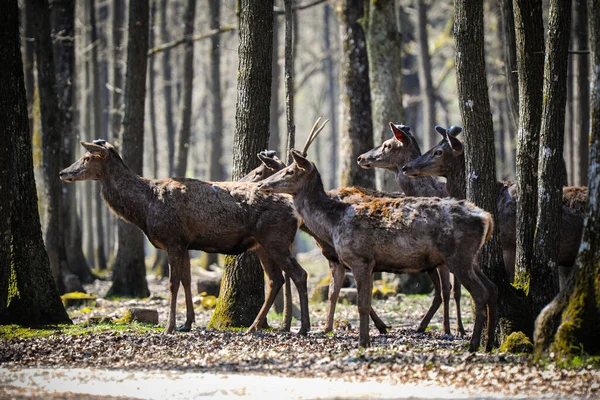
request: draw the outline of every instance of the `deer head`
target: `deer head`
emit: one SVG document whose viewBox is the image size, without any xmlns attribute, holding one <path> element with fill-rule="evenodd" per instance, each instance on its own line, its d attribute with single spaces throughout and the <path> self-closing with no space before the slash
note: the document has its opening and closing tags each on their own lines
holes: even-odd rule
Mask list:
<svg viewBox="0 0 600 400">
<path fill-rule="evenodd" d="M 116 156 L 120 159 L 114 147 L 109 143 L 99 138 L 91 143 L 82 141 L 80 143 L 87 151 L 82 157 L 70 166 L 60 171 L 59 175 L 60 179 L 66 182 L 93 180 L 101 180 L 105 176 L 106 170 L 106 164 L 108 160 Z"/>
<path fill-rule="evenodd" d="M 442 140 L 438 144 L 422 155 L 402 167 L 402 172 L 409 177 L 422 176 L 430 176 L 434 175 L 441 176 L 447 176 L 452 164 L 452 160 L 462 155 L 464 151 L 463 143 L 455 137 L 463 130 L 460 126 L 453 126 L 448 129 L 439 126 L 435 126 L 436 131 L 442 136 Z"/>
<path fill-rule="evenodd" d="M 294 149 L 289 152 L 295 161 L 292 164 L 273 175 L 265 180 L 261 181 L 258 186 L 261 191 L 269 193 L 279 193 L 296 194 L 301 188 L 304 182 L 315 168 L 312 162 L 311 162 L 300 152 Z"/>
<path fill-rule="evenodd" d="M 253 170 L 245 176 L 238 181 L 245 182 L 256 182 L 261 181 L 271 176 L 286 167 L 286 164 L 277 157 L 275 150 L 264 150 L 257 154 L 257 157 L 261 160 L 261 165 Z"/>
<path fill-rule="evenodd" d="M 403 165 L 421 155 L 420 149 L 416 140 L 410 132 L 410 127 L 406 125 L 397 125 L 390 122 L 390 128 L 393 134 L 393 137 L 383 142 L 382 144 L 363 154 L 358 157 L 357 162 L 362 168 L 382 168 L 389 169 L 395 172 Z"/>
</svg>

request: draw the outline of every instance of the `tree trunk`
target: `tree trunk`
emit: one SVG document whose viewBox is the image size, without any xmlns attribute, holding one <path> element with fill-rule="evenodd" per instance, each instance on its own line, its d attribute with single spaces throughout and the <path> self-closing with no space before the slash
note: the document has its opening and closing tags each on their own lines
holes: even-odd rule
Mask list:
<svg viewBox="0 0 600 400">
<path fill-rule="evenodd" d="M 483 1 L 455 0 L 454 34 L 456 49 L 456 65 L 458 96 L 458 101 L 465 132 L 465 155 L 467 183 L 466 192 L 467 199 L 492 214 L 494 221 L 497 221 L 497 195 L 494 138 L 487 83 L 484 53 Z M 481 250 L 479 261 L 483 272 L 497 285 L 506 286 L 506 276 L 499 237 L 498 224 L 495 224 L 494 234 Z"/>
<path fill-rule="evenodd" d="M 575 165 L 574 154 L 575 135 L 576 123 L 574 119 L 575 113 L 574 108 L 575 104 L 574 99 L 575 80 L 574 71 L 575 58 L 570 54 L 568 58 L 567 75 L 567 95 L 565 115 L 565 129 L 564 152 L 564 156 L 566 165 L 567 177 L 567 184 L 574 185 L 576 181 L 574 178 L 576 173 L 574 169 Z M 576 2 L 572 2 L 572 7 L 575 7 Z"/>
<path fill-rule="evenodd" d="M 148 81 L 149 113 L 152 144 L 152 153 L 151 157 L 152 161 L 152 176 L 154 179 L 158 179 L 158 150 L 157 135 L 156 112 L 155 81 L 156 83 L 155 62 L 155 57 L 149 57 L 148 74 Z M 156 6 L 157 0 L 151 1 L 149 44 L 149 48 L 153 48 L 155 45 L 155 31 L 157 23 L 156 20 Z"/>
<path fill-rule="evenodd" d="M 535 341 L 535 351 L 538 358 L 546 351 L 553 352 L 556 359 L 561 361 L 568 356 L 580 356 L 583 351 L 591 355 L 600 355 L 600 343 L 596 335 L 600 330 L 600 203 L 599 199 L 600 187 L 600 73 L 597 67 L 593 72 L 591 86 L 591 116 L 589 169 L 588 173 L 589 183 L 589 205 L 586 217 L 582 242 L 577 259 L 573 276 L 559 294 L 542 312 L 536 320 Z M 590 44 L 592 65 L 600 66 L 600 14 L 596 12 L 589 12 Z M 600 0 L 588 0 L 588 10 L 599 10 Z"/>
<path fill-rule="evenodd" d="M 537 209 L 537 175 L 540 127 L 541 123 L 544 51 L 544 37 L 542 15 L 542 0 L 514 0 L 514 13 L 517 47 L 517 57 L 519 80 L 519 123 L 517 149 L 517 179 L 519 198 L 517 209 L 517 229 L 515 279 L 515 283 L 522 287 L 527 287 L 530 270 L 533 264 L 534 250 L 534 239 Z"/>
<path fill-rule="evenodd" d="M 239 34 L 240 42 L 238 51 L 239 57 L 236 114 L 236 128 L 233 147 L 233 180 L 239 179 L 258 165 L 257 153 L 267 147 L 269 136 L 269 108 L 271 88 L 273 1 L 239 0 Z M 256 255 L 252 253 L 245 253 L 239 256 L 227 256 L 221 287 L 221 293 L 214 313 L 209 324 L 209 328 L 242 327 L 250 326 L 264 302 L 264 283 L 263 272 Z"/>
<path fill-rule="evenodd" d="M 389 122 L 403 123 L 405 118 L 402 102 L 402 83 L 401 56 L 402 38 L 396 23 L 395 0 L 370 0 L 368 4 L 368 15 L 366 33 L 369 68 L 369 72 L 374 136 L 375 141 L 380 143 L 390 138 Z M 393 175 L 380 168 L 376 173 L 378 189 L 391 192 L 398 189 Z M 429 77 L 431 82 L 431 75 L 429 71 Z"/>
<path fill-rule="evenodd" d="M 590 124 L 588 116 L 590 112 L 589 63 L 587 54 L 578 54 L 573 56 L 576 60 L 577 80 L 576 93 L 577 105 L 575 112 L 574 120 L 576 121 L 574 133 L 575 141 L 573 144 L 575 146 L 574 159 L 578 161 L 578 176 L 575 184 L 583 186 L 587 185 L 588 160 L 589 150 L 589 130 Z M 575 0 L 576 5 L 574 17 L 575 27 L 575 35 L 574 42 L 577 50 L 585 52 L 588 48 L 588 8 L 586 4 L 586 0 Z"/>
<path fill-rule="evenodd" d="M 337 134 L 337 122 L 336 113 L 337 109 L 336 84 L 337 80 L 334 74 L 334 68 L 333 55 L 331 52 L 331 30 L 330 26 L 332 18 L 331 5 L 325 4 L 323 8 L 324 12 L 323 18 L 324 42 L 324 52 L 328 55 L 325 61 L 325 71 L 327 83 L 328 101 L 328 106 L 330 137 L 330 148 L 329 159 L 330 173 L 329 188 L 337 188 L 338 153 Z"/>
<path fill-rule="evenodd" d="M 515 27 L 515 21 L 513 7 L 513 0 L 498 0 L 498 4 L 501 15 L 502 35 L 502 43 L 507 94 L 508 103 L 510 107 L 510 113 L 512 121 L 512 126 L 517 126 L 519 119 L 519 81 L 516 46 Z"/>
<path fill-rule="evenodd" d="M 270 123 L 269 127 L 270 131 L 269 146 L 268 148 L 277 151 L 280 156 L 284 157 L 282 154 L 281 142 L 279 126 L 279 97 L 280 75 L 281 72 L 279 64 L 279 33 L 278 15 L 274 13 L 273 30 L 273 44 L 272 67 L 272 82 L 271 91 L 270 114 Z"/>
<path fill-rule="evenodd" d="M 101 91 L 100 72 L 98 56 L 100 42 L 98 39 L 96 17 L 96 4 L 95 0 L 87 0 L 89 24 L 90 28 L 91 55 L 90 66 L 90 71 L 92 79 L 92 93 L 93 105 L 92 109 L 93 117 L 93 138 L 103 138 L 101 121 L 102 115 L 102 105 L 101 101 L 102 97 Z M 94 183 L 95 199 L 95 220 L 96 224 L 94 258 L 96 267 L 101 270 L 105 270 L 107 266 L 104 241 L 104 223 L 103 212 L 104 206 L 103 202 L 99 200 L 101 195 L 99 183 Z"/>
<path fill-rule="evenodd" d="M 125 92 L 125 113 L 123 123 L 122 146 L 121 153 L 123 161 L 135 174 L 142 175 L 143 165 L 145 96 L 149 26 L 149 6 L 147 0 L 130 0 L 129 7 L 127 66 Z M 147 297 L 149 293 L 147 282 L 145 277 L 144 240 L 142 232 L 135 226 L 118 219 L 118 246 L 113 269 L 113 283 L 107 295 L 108 297 L 118 296 Z"/>
<path fill-rule="evenodd" d="M 27 100 L 29 127 L 30 134 L 33 134 L 34 124 L 33 112 L 34 94 L 34 88 L 35 84 L 34 79 L 34 68 L 35 64 L 34 55 L 34 44 L 33 40 L 35 36 L 35 31 L 33 26 L 32 13 L 28 12 L 27 8 L 32 6 L 27 2 L 23 2 L 21 13 L 21 21 L 23 36 L 21 43 L 23 64 L 24 66 L 24 75 Z"/>
<path fill-rule="evenodd" d="M 571 15 L 571 0 L 551 0 L 549 16 L 544 77 L 544 99 L 539 151 L 537 223 L 535 229 L 535 251 L 530 273 L 530 288 L 529 293 L 533 309 L 533 315 L 537 315 L 553 298 L 559 290 L 558 275 L 558 259 L 560 244 L 560 232 L 562 217 L 563 177 L 563 148 L 566 96 L 566 87 Z"/>
<path fill-rule="evenodd" d="M 125 0 L 113 0 L 112 15 L 112 75 L 111 124 L 111 139 L 115 145 L 119 145 L 119 138 L 122 120 L 122 99 L 123 87 L 122 56 L 124 21 Z"/>
<path fill-rule="evenodd" d="M 192 103 L 193 84 L 194 72 L 194 42 L 189 41 L 185 44 L 183 68 L 183 78 L 182 99 L 180 111 L 181 111 L 178 147 L 177 158 L 175 168 L 175 175 L 185 177 L 187 168 L 187 162 L 191 125 Z M 184 36 L 192 36 L 194 31 L 194 27 L 196 0 L 187 0 L 187 4 L 184 19 Z"/>
<path fill-rule="evenodd" d="M 64 165 L 70 165 L 73 161 L 73 150 L 78 141 L 76 132 L 74 128 L 73 101 L 75 90 L 75 46 L 74 39 L 75 6 L 73 2 L 66 0 L 54 1 L 51 9 L 52 33 L 55 38 L 53 42 L 56 72 L 56 86 L 62 130 L 61 160 Z M 92 283 L 95 278 L 91 271 L 83 253 L 80 222 L 77 215 L 76 198 L 76 187 L 65 183 L 61 183 L 61 216 L 68 269 L 77 276 L 82 283 Z"/>
<path fill-rule="evenodd" d="M 0 226 L 3 244 L 0 248 L 0 314 L 0 324 L 12 324 L 31 325 L 65 323 L 71 323 L 62 303 L 55 285 L 42 239 L 33 169 L 32 147 L 28 116 L 18 25 L 18 8 L 16 0 L 3 1 L 0 11 L 0 24 L 3 28 L 0 32 L 0 58 L 5 61 L 0 69 L 0 80 L 3 84 L 3 89 L 0 93 L 0 119 L 7 122 L 4 128 L 5 137 L 11 140 L 3 140 L 0 162 L 2 169 L 0 205 L 3 217 Z M 49 40 L 50 28 L 48 23 L 46 32 Z M 11 241 L 4 240 L 11 237 Z"/>
<path fill-rule="evenodd" d="M 173 114 L 173 99 L 172 88 L 173 86 L 170 59 L 170 51 L 167 50 L 163 52 L 162 62 L 163 76 L 163 88 L 165 99 L 165 113 L 167 136 L 168 160 L 168 175 L 172 176 L 174 172 L 175 140 L 175 126 Z M 168 31 L 169 22 L 167 17 L 168 5 L 168 0 L 162 0 L 160 8 L 161 12 L 161 38 L 164 44 L 165 43 L 169 42 L 170 38 Z"/>
<path fill-rule="evenodd" d="M 430 149 L 438 138 L 431 135 L 437 135 L 432 128 L 436 125 L 435 95 L 433 86 L 428 42 L 427 23 L 427 7 L 424 0 L 417 0 L 417 7 L 418 17 L 416 33 L 417 31 L 417 40 L 419 44 L 419 57 L 418 70 L 421 102 L 422 108 L 422 124 L 420 128 L 423 136 L 423 145 L 425 149 Z"/>
<path fill-rule="evenodd" d="M 374 188 L 374 169 L 364 169 L 357 165 L 356 159 L 359 155 L 373 148 L 373 130 L 371 108 L 371 99 L 369 85 L 369 69 L 365 33 L 360 21 L 364 16 L 364 0 L 338 0 L 337 10 L 340 23 L 340 29 L 342 44 L 340 67 L 341 134 L 340 155 L 342 162 L 339 182 L 341 186 L 358 186 L 370 188 Z"/>
</svg>

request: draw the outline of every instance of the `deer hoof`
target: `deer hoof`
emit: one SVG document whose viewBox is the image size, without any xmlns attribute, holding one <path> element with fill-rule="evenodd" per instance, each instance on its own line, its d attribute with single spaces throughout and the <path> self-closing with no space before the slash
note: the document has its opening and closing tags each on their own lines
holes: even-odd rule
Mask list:
<svg viewBox="0 0 600 400">
<path fill-rule="evenodd" d="M 461 337 L 459 338 L 464 338 L 466 335 L 466 333 L 464 329 L 459 329 L 457 332 L 456 336 Z"/>
<path fill-rule="evenodd" d="M 310 331 L 306 328 L 301 328 L 298 333 L 298 334 L 302 336 L 306 336 L 308 335 L 308 331 Z"/>
<path fill-rule="evenodd" d="M 173 326 L 168 326 L 168 328 L 167 326 L 163 332 L 163 335 L 168 335 L 173 334 L 175 329 L 174 328 Z"/>
<path fill-rule="evenodd" d="M 249 327 L 245 333 L 247 335 L 257 332 L 257 327 L 254 325 L 253 325 Z"/>
<path fill-rule="evenodd" d="M 377 328 L 380 334 L 387 334 L 389 329 L 391 329 L 392 328 L 386 325 L 382 325 L 384 326 L 377 326 Z"/>
<path fill-rule="evenodd" d="M 419 333 L 424 333 L 426 329 L 426 327 L 423 327 L 419 326 L 419 328 L 417 328 L 416 332 Z"/>
<path fill-rule="evenodd" d="M 178 333 L 179 332 L 190 332 L 191 330 L 191 326 L 183 325 L 177 328 Z"/>
</svg>

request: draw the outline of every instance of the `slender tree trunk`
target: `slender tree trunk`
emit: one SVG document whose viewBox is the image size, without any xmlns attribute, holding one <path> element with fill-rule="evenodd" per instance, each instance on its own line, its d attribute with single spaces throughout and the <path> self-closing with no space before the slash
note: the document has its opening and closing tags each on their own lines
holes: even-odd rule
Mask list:
<svg viewBox="0 0 600 400">
<path fill-rule="evenodd" d="M 574 118 L 575 113 L 574 112 L 574 84 L 575 80 L 574 73 L 574 67 L 575 59 L 570 54 L 568 58 L 567 75 L 567 95 L 565 117 L 565 131 L 564 152 L 564 156 L 566 164 L 567 176 L 567 180 L 568 184 L 575 185 L 575 180 L 574 179 L 575 175 L 574 164 L 575 164 L 574 155 L 575 130 L 576 124 Z M 576 6 L 574 1 L 572 7 Z"/>
<path fill-rule="evenodd" d="M 582 243 L 580 247 L 573 277 L 552 302 L 542 312 L 536 320 L 535 343 L 535 350 L 538 357 L 547 351 L 554 353 L 555 358 L 562 361 L 571 356 L 580 356 L 582 352 L 592 355 L 600 355 L 600 344 L 596 333 L 600 331 L 600 255 L 600 202 L 598 198 L 600 190 L 600 69 L 596 67 L 593 71 L 591 86 L 591 118 L 589 168 L 588 172 L 590 200 L 585 222 Z M 600 66 L 600 13 L 590 11 L 589 18 L 591 59 L 593 66 Z M 588 0 L 588 10 L 599 10 L 600 0 Z"/>
<path fill-rule="evenodd" d="M 341 161 L 341 174 L 339 182 L 341 186 L 360 186 L 370 188 L 374 187 L 374 173 L 372 169 L 364 169 L 357 165 L 356 158 L 373 147 L 373 131 L 371 107 L 371 97 L 369 87 L 369 70 L 365 34 L 360 22 L 364 15 L 364 0 L 339 0 L 337 8 L 340 24 L 340 29 L 342 44 L 342 52 L 340 62 L 340 67 L 341 137 L 340 149 Z"/>
<path fill-rule="evenodd" d="M 3 84 L 3 89 L 0 93 L 0 119 L 7 122 L 4 128 L 5 140 L 2 140 L 0 162 L 2 169 L 0 205 L 3 217 L 0 227 L 3 242 L 0 248 L 0 316 L 0 324 L 12 324 L 31 325 L 65 323 L 71 322 L 60 299 L 52 274 L 42 238 L 34 179 L 31 136 L 29 130 L 29 124 L 18 26 L 19 20 L 17 0 L 3 1 L 0 7 L 0 43 L 0 57 L 3 61 L 3 65 L 0 69 L 0 80 Z M 50 28 L 48 22 L 46 26 L 49 41 Z M 6 241 L 9 236 L 12 240 Z"/>
<path fill-rule="evenodd" d="M 267 147 L 269 136 L 269 108 L 271 88 L 273 1 L 239 0 L 239 36 L 238 97 L 236 107 L 236 129 L 233 146 L 233 181 L 240 178 L 258 165 L 257 153 Z M 264 302 L 264 283 L 263 272 L 256 255 L 248 252 L 238 256 L 227 256 L 219 298 L 216 309 L 209 324 L 209 328 L 242 327 L 250 326 Z"/>
<path fill-rule="evenodd" d="M 542 15 L 542 0 L 514 0 L 514 13 L 516 33 L 519 82 L 519 123 L 517 149 L 517 179 L 519 198 L 517 209 L 517 228 L 515 282 L 520 286 L 527 287 L 529 274 L 533 263 L 534 251 L 534 239 L 537 209 L 537 174 L 539 143 L 539 136 L 541 121 L 544 50 L 544 37 Z"/>
<path fill-rule="evenodd" d="M 188 151 L 190 139 L 192 104 L 193 83 L 194 73 L 194 42 L 189 42 L 185 44 L 184 57 L 182 100 L 180 109 L 181 113 L 181 123 L 178 136 L 179 140 L 178 145 L 177 159 L 175 167 L 175 175 L 183 177 L 186 176 Z M 196 0 L 187 0 L 187 4 L 184 19 L 184 36 L 191 36 L 194 32 L 194 27 Z"/>
<path fill-rule="evenodd" d="M 168 175 L 172 176 L 174 172 L 175 140 L 175 126 L 173 114 L 173 98 L 172 89 L 173 85 L 170 60 L 170 51 L 167 50 L 163 52 L 162 62 L 163 78 L 163 87 L 165 102 L 165 113 L 167 136 L 168 160 Z M 170 39 L 168 32 L 169 21 L 167 17 L 168 5 L 168 0 L 162 0 L 160 8 L 161 12 L 161 38 L 163 43 L 167 43 Z"/>
<path fill-rule="evenodd" d="M 498 7 L 501 13 L 502 31 L 502 43 L 505 73 L 507 85 L 506 86 L 508 103 L 510 107 L 511 123 L 512 127 L 518 125 L 519 119 L 519 77 L 518 72 L 516 43 L 515 30 L 515 21 L 513 7 L 513 0 L 498 0 Z"/>
<path fill-rule="evenodd" d="M 418 68 L 420 92 L 422 111 L 423 116 L 421 129 L 423 137 L 423 144 L 426 149 L 430 149 L 437 138 L 432 136 L 436 134 L 432 128 L 436 125 L 435 94 L 432 81 L 431 66 L 429 51 L 427 27 L 427 7 L 424 0 L 417 0 L 418 21 L 416 30 L 417 34 L 417 40 L 419 44 L 419 59 Z"/>
<path fill-rule="evenodd" d="M 270 131 L 269 148 L 276 151 L 282 156 L 282 152 L 279 125 L 279 96 L 280 76 L 281 72 L 279 64 L 279 33 L 278 15 L 274 13 L 273 32 L 273 45 L 272 68 L 272 81 L 271 92 L 270 115 L 270 123 L 269 127 Z"/>
<path fill-rule="evenodd" d="M 111 113 L 111 139 L 117 146 L 119 143 L 119 138 L 122 120 L 122 104 L 123 82 L 122 60 L 123 46 L 124 16 L 125 0 L 113 0 L 112 13 L 112 86 Z"/>
<path fill-rule="evenodd" d="M 403 123 L 405 118 L 402 102 L 402 70 L 401 66 L 402 56 L 401 52 L 402 42 L 402 37 L 396 24 L 396 17 L 394 0 L 370 0 L 366 5 L 368 9 L 368 14 L 366 32 L 373 124 L 375 141 L 380 143 L 390 138 L 389 122 Z M 378 189 L 392 192 L 397 186 L 393 174 L 388 173 L 384 170 L 378 170 L 377 175 Z M 431 85 L 431 74 L 428 69 L 429 79 Z"/>
<path fill-rule="evenodd" d="M 51 9 L 52 31 L 54 39 L 53 43 L 56 71 L 56 86 L 61 122 L 63 139 L 60 147 L 62 164 L 67 165 L 73 162 L 73 153 L 74 147 L 77 142 L 77 134 L 74 128 L 73 101 L 76 81 L 74 72 L 75 64 L 75 32 L 74 28 L 75 14 L 75 6 L 73 2 L 66 0 L 55 0 Z M 69 271 L 75 274 L 82 283 L 91 283 L 95 279 L 83 254 L 80 223 L 77 215 L 76 198 L 76 186 L 61 183 L 61 215 L 67 263 Z"/>
<path fill-rule="evenodd" d="M 153 149 L 151 157 L 152 161 L 152 177 L 157 180 L 158 176 L 158 150 L 157 135 L 156 112 L 155 81 L 156 83 L 155 62 L 155 57 L 149 57 L 148 74 L 148 81 L 149 113 L 152 144 L 152 149 Z M 151 0 L 149 44 L 149 48 L 153 48 L 155 45 L 156 11 L 157 0 Z"/>
<path fill-rule="evenodd" d="M 90 31 L 91 52 L 90 71 L 92 79 L 92 93 L 93 105 L 92 109 L 93 117 L 93 138 L 102 138 L 102 125 L 101 121 L 102 115 L 101 91 L 100 72 L 98 55 L 99 51 L 100 43 L 98 39 L 96 17 L 96 4 L 95 0 L 87 0 L 87 2 Z M 96 267 L 101 270 L 105 270 L 107 267 L 104 242 L 104 221 L 103 214 L 104 204 L 99 200 L 101 196 L 99 183 L 94 183 L 95 200 L 95 220 L 96 224 L 94 257 Z"/>
<path fill-rule="evenodd" d="M 574 133 L 575 141 L 573 144 L 575 148 L 573 153 L 577 155 L 573 158 L 578 160 L 578 168 L 577 185 L 586 186 L 587 182 L 589 147 L 589 131 L 590 123 L 588 117 L 590 113 L 589 63 L 587 54 L 578 54 L 574 56 L 576 58 L 577 80 L 576 92 L 577 104 L 574 120 L 576 121 Z M 576 50 L 583 51 L 588 50 L 588 8 L 585 0 L 576 0 L 575 15 L 575 35 L 574 42 Z M 598 10 L 592 11 L 598 13 Z"/>
<path fill-rule="evenodd" d="M 530 288 L 529 293 L 535 316 L 550 302 L 559 290 L 558 273 L 558 259 L 560 244 L 560 232 L 562 216 L 563 180 L 563 150 L 567 71 L 571 15 L 571 0 L 551 0 L 549 16 L 544 77 L 544 94 L 542 126 L 540 137 L 538 177 L 538 210 L 535 240 L 535 251 L 530 273 Z"/>
<path fill-rule="evenodd" d="M 145 92 L 149 27 L 149 6 L 147 0 L 130 0 L 129 6 L 128 43 L 126 82 L 124 99 L 125 103 L 125 113 L 123 123 L 122 145 L 121 154 L 124 162 L 135 174 L 142 175 L 143 167 Z M 118 246 L 113 269 L 113 283 L 107 295 L 108 297 L 117 296 L 147 297 L 149 293 L 147 282 L 145 277 L 144 242 L 143 234 L 135 225 L 126 223 L 119 218 L 118 225 Z"/>
<path fill-rule="evenodd" d="M 324 51 L 328 56 L 325 62 L 325 71 L 327 83 L 328 101 L 328 106 L 330 137 L 330 151 L 329 155 L 330 175 L 329 187 L 333 188 L 337 187 L 338 151 L 337 135 L 338 129 L 336 109 L 337 107 L 336 85 L 337 79 L 335 78 L 333 56 L 331 46 L 331 30 L 330 26 L 332 18 L 332 7 L 326 3 L 323 8 Z"/>
</svg>

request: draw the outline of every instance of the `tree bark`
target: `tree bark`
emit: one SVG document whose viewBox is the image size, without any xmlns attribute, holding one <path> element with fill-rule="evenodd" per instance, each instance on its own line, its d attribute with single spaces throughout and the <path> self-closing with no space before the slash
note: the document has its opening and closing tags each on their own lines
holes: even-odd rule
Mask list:
<svg viewBox="0 0 600 400">
<path fill-rule="evenodd" d="M 543 79 L 544 47 L 544 37 L 542 15 L 542 0 L 514 0 L 514 13 L 517 48 L 517 57 L 519 80 L 519 123 L 517 147 L 517 179 L 519 198 L 517 209 L 517 228 L 515 282 L 518 286 L 524 287 L 528 285 L 530 270 L 533 264 L 534 250 L 534 239 L 537 210 L 537 176 L 539 141 L 539 135 L 541 123 Z"/>
<path fill-rule="evenodd" d="M 122 99 L 123 87 L 122 56 L 124 21 L 125 0 L 113 0 L 112 15 L 112 75 L 111 124 L 111 140 L 118 146 L 122 120 Z"/>
<path fill-rule="evenodd" d="M 331 30 L 330 26 L 332 18 L 331 6 L 326 3 L 323 8 L 324 51 L 328 56 L 325 62 L 325 71 L 327 82 L 328 102 L 328 106 L 330 137 L 330 146 L 329 161 L 330 171 L 329 188 L 337 188 L 338 153 L 337 132 L 338 127 L 337 120 L 336 84 L 337 80 L 334 74 L 334 67 L 333 56 L 331 52 Z"/>
<path fill-rule="evenodd" d="M 181 121 L 178 138 L 178 147 L 177 158 L 175 166 L 175 175 L 185 177 L 187 168 L 188 148 L 189 148 L 191 124 L 193 83 L 194 73 L 194 42 L 189 42 L 185 44 L 182 83 L 183 83 L 182 94 L 182 100 L 180 109 L 181 115 L 180 119 Z M 196 0 L 187 0 L 186 10 L 184 16 L 184 36 L 191 36 L 194 32 L 194 27 Z"/>
<path fill-rule="evenodd" d="M 419 55 L 418 70 L 421 102 L 423 115 L 421 129 L 423 137 L 423 145 L 425 149 L 431 148 L 438 138 L 432 135 L 437 135 L 432 128 L 437 125 L 436 121 L 435 94 L 432 80 L 431 65 L 428 42 L 427 23 L 427 7 L 424 0 L 417 0 L 417 10 L 418 16 L 416 33 L 418 44 L 419 42 Z"/>
<path fill-rule="evenodd" d="M 147 0 L 130 0 L 129 10 L 127 66 L 125 92 L 125 113 L 123 122 L 122 145 L 121 153 L 123 161 L 135 174 L 142 175 L 143 169 L 145 96 L 149 26 L 149 6 Z M 119 296 L 146 297 L 150 294 L 145 276 L 144 241 L 142 232 L 134 225 L 119 219 L 118 224 L 118 247 L 113 268 L 113 283 L 107 295 L 109 297 Z"/>
<path fill-rule="evenodd" d="M 555 358 L 562 361 L 567 357 L 580 355 L 583 351 L 591 355 L 600 355 L 600 343 L 596 337 L 600 329 L 600 203 L 598 196 L 600 192 L 600 66 L 600 13 L 591 12 L 587 15 L 589 19 L 591 59 L 594 66 L 591 85 L 591 118 L 589 167 L 588 171 L 589 185 L 589 201 L 582 241 L 575 267 L 574 275 L 568 284 L 548 306 L 544 308 L 536 320 L 535 341 L 535 351 L 538 358 L 547 351 L 553 352 Z M 599 10 L 600 0 L 588 0 L 588 10 Z"/>
<path fill-rule="evenodd" d="M 497 193 L 495 163 L 495 152 L 493 130 L 488 91 L 484 52 L 483 9 L 483 1 L 455 0 L 454 34 L 456 49 L 456 65 L 458 96 L 458 101 L 464 128 L 466 173 L 467 180 L 466 195 L 467 199 L 492 214 L 494 221 L 497 221 Z M 494 233 L 491 238 L 483 247 L 478 260 L 482 270 L 497 286 L 506 286 L 506 276 L 499 237 L 498 224 L 495 224 Z"/>
<path fill-rule="evenodd" d="M 364 0 L 339 0 L 337 9 L 340 25 L 340 30 L 342 45 L 342 52 L 339 65 L 340 69 L 341 135 L 340 151 L 341 167 L 339 182 L 341 186 L 358 186 L 370 188 L 374 188 L 374 169 L 364 169 L 357 165 L 356 159 L 359 155 L 373 148 L 373 131 L 371 107 L 371 98 L 369 86 L 369 69 L 365 33 L 360 21 L 364 16 Z"/>
<path fill-rule="evenodd" d="M 173 114 L 173 102 L 172 85 L 173 87 L 170 59 L 170 51 L 163 51 L 162 63 L 163 75 L 163 87 L 165 102 L 165 113 L 167 136 L 168 160 L 168 175 L 172 176 L 174 172 L 175 140 L 175 126 Z M 167 16 L 168 6 L 168 0 L 162 0 L 160 8 L 161 12 L 161 38 L 164 44 L 169 41 L 168 27 L 169 23 Z"/>
<path fill-rule="evenodd" d="M 61 161 L 65 166 L 73 162 L 73 151 L 78 141 L 76 132 L 74 128 L 73 101 L 75 90 L 75 33 L 74 29 L 75 15 L 75 6 L 73 2 L 66 0 L 55 0 L 52 5 L 51 13 L 53 44 L 56 71 L 56 87 L 58 98 L 58 105 L 62 129 Z M 83 252 L 81 236 L 81 226 L 77 215 L 76 198 L 76 187 L 65 183 L 61 183 L 61 215 L 67 263 L 69 271 L 75 274 L 82 283 L 92 283 L 95 278 L 91 271 Z"/>
<path fill-rule="evenodd" d="M 517 126 L 519 119 L 519 76 L 517 72 L 518 69 L 515 30 L 515 23 L 513 7 L 513 0 L 498 0 L 498 5 L 501 15 L 500 14 L 502 29 L 501 34 L 506 81 L 507 97 L 510 108 L 510 113 L 512 126 Z"/>
<path fill-rule="evenodd" d="M 277 14 L 274 14 L 273 29 L 273 44 L 272 67 L 272 82 L 271 91 L 270 114 L 270 123 L 269 127 L 270 131 L 269 145 L 269 149 L 277 151 L 280 156 L 282 155 L 281 140 L 279 126 L 279 91 L 281 70 L 279 64 L 279 27 Z"/>
<path fill-rule="evenodd" d="M 49 262 L 43 243 L 38 211 L 36 190 L 34 181 L 32 147 L 27 108 L 18 24 L 18 8 L 16 0 L 2 2 L 0 9 L 0 24 L 3 28 L 0 32 L 0 57 L 3 61 L 3 66 L 0 70 L 0 80 L 3 84 L 3 89 L 0 93 L 0 119 L 7 122 L 4 128 L 5 140 L 2 140 L 2 154 L 0 161 L 2 168 L 0 207 L 3 216 L 0 228 L 3 243 L 0 247 L 0 309 L 0 324 L 38 325 L 42 324 L 71 323 L 61 301 L 50 269 Z M 49 23 L 46 31 L 50 35 Z"/>
<path fill-rule="evenodd" d="M 21 12 L 21 25 L 23 37 L 21 42 L 23 63 L 24 67 L 24 75 L 27 100 L 29 127 L 29 131 L 33 136 L 34 124 L 33 110 L 34 98 L 34 89 L 35 85 L 34 78 L 34 69 L 35 65 L 34 52 L 34 42 L 35 32 L 32 19 L 33 17 L 32 13 L 27 11 L 27 7 L 33 7 L 27 2 L 23 2 Z"/>
<path fill-rule="evenodd" d="M 156 106 L 155 85 L 156 81 L 155 64 L 155 57 L 151 57 L 149 60 L 148 69 L 148 87 L 149 109 L 149 113 L 152 144 L 152 149 L 153 149 L 151 157 L 152 161 L 152 176 L 154 179 L 158 179 L 158 150 L 157 135 L 156 112 Z M 155 44 L 155 30 L 157 25 L 156 16 L 156 12 L 157 0 L 152 0 L 150 7 L 150 22 L 149 47 L 152 48 Z"/>
<path fill-rule="evenodd" d="M 576 150 L 574 159 L 578 160 L 578 174 L 576 182 L 577 185 L 586 186 L 587 182 L 589 147 L 589 131 L 590 123 L 588 117 L 590 113 L 589 63 L 587 54 L 575 54 L 577 75 L 576 91 L 577 107 L 575 107 L 575 113 L 574 120 L 576 121 L 574 134 L 575 140 L 573 144 Z M 575 37 L 573 41 L 578 51 L 585 51 L 588 47 L 588 8 L 585 0 L 575 0 L 576 5 L 574 17 L 575 21 Z M 598 9 L 592 12 L 598 12 Z"/>
<path fill-rule="evenodd" d="M 530 272 L 530 287 L 529 294 L 535 316 L 550 302 L 559 290 L 558 275 L 558 259 L 560 244 L 560 232 L 562 217 L 563 181 L 563 151 L 567 71 L 571 15 L 571 0 L 551 0 L 549 16 L 544 77 L 544 99 L 539 151 L 537 223 L 535 229 L 535 248 L 533 262 Z"/>
<path fill-rule="evenodd" d="M 271 90 L 271 77 L 273 18 L 273 1 L 239 0 L 239 36 L 238 97 L 236 107 L 236 128 L 233 147 L 233 180 L 239 179 L 259 164 L 256 154 L 267 147 L 269 136 L 269 106 Z M 242 327 L 250 326 L 264 302 L 264 281 L 262 269 L 256 255 L 252 253 L 245 253 L 239 256 L 227 256 L 221 287 L 221 293 L 214 313 L 209 324 L 209 328 Z"/>
<path fill-rule="evenodd" d="M 567 95 L 565 117 L 565 130 L 564 153 L 567 175 L 567 184 L 574 185 L 576 180 L 574 179 L 576 174 L 575 167 L 574 151 L 575 137 L 575 130 L 577 125 L 574 118 L 575 114 L 574 106 L 575 106 L 574 96 L 575 82 L 574 70 L 575 58 L 571 55 L 569 55 L 567 69 Z M 575 7 L 576 2 L 572 2 L 572 7 Z"/>
</svg>

